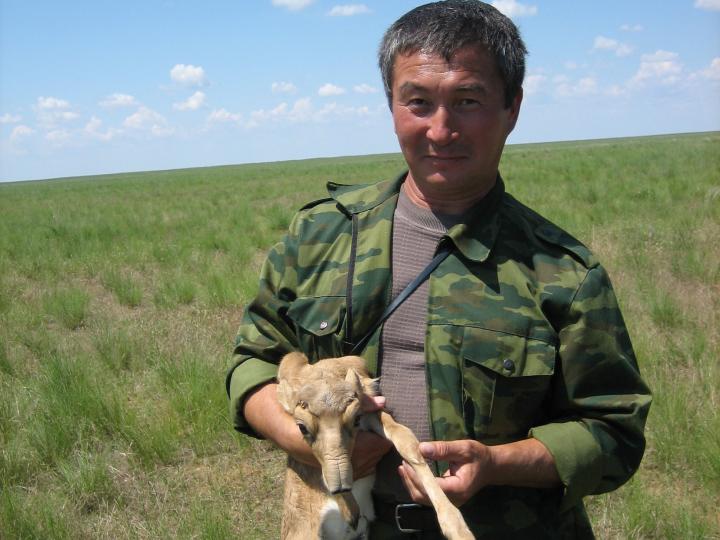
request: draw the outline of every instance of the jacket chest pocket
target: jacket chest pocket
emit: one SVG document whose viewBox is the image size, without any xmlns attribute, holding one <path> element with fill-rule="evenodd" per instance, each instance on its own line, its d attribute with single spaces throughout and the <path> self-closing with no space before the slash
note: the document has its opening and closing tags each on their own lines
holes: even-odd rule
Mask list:
<svg viewBox="0 0 720 540">
<path fill-rule="evenodd" d="M 462 347 L 463 367 L 463 390 L 465 421 L 469 433 L 477 439 L 490 444 L 498 444 L 525 438 L 529 429 L 544 420 L 544 403 L 548 396 L 555 365 L 555 348 L 550 344 L 542 341 L 481 328 L 465 328 Z"/>
<path fill-rule="evenodd" d="M 343 356 L 342 345 L 342 329 L 345 318 L 345 297 L 300 297 L 291 303 L 287 312 L 288 317 L 293 321 L 300 351 L 306 354 L 312 362 L 322 359 Z"/>
</svg>

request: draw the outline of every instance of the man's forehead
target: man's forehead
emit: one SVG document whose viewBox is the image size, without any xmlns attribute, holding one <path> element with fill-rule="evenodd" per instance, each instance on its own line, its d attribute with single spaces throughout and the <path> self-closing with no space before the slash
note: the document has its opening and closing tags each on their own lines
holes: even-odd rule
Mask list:
<svg viewBox="0 0 720 540">
<path fill-rule="evenodd" d="M 467 45 L 454 51 L 449 57 L 440 52 L 422 50 L 416 50 L 398 54 L 394 59 L 393 68 L 396 71 L 398 67 L 421 66 L 425 65 L 432 66 L 445 67 L 451 69 L 466 69 L 471 66 L 493 60 L 486 47 L 480 44 L 475 44 L 471 45 Z"/>
<path fill-rule="evenodd" d="M 425 74 L 430 75 L 434 73 L 453 72 L 465 72 L 469 75 L 487 75 L 488 71 L 496 72 L 496 67 L 492 58 L 485 49 L 471 46 L 458 49 L 449 59 L 439 53 L 420 51 L 396 55 L 393 67 L 393 81 L 395 85 L 404 85 L 408 78 L 421 77 Z"/>
</svg>

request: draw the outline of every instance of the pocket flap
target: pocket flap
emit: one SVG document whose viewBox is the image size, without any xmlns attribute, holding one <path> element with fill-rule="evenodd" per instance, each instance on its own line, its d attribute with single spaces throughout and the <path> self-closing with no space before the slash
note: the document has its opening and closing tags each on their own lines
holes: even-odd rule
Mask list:
<svg viewBox="0 0 720 540">
<path fill-rule="evenodd" d="M 506 377 L 550 376 L 554 373 L 556 349 L 549 343 L 539 340 L 476 327 L 465 327 L 462 349 L 462 353 L 465 360 Z"/>
<path fill-rule="evenodd" d="M 315 335 L 320 336 L 331 334 L 337 331 L 345 315 L 345 297 L 302 297 L 296 299 L 290 304 L 287 314 L 299 327 L 308 332 Z"/>
</svg>

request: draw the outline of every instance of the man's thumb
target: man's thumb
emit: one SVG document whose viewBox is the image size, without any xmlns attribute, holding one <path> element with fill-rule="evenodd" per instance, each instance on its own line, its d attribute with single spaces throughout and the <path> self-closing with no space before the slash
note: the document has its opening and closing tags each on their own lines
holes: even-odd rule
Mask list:
<svg viewBox="0 0 720 540">
<path fill-rule="evenodd" d="M 446 460 L 449 455 L 454 454 L 452 446 L 452 441 L 449 442 L 445 441 L 436 441 L 432 442 L 424 442 L 420 443 L 419 448 L 420 452 L 426 459 L 430 459 L 438 461 L 442 460 Z"/>
</svg>

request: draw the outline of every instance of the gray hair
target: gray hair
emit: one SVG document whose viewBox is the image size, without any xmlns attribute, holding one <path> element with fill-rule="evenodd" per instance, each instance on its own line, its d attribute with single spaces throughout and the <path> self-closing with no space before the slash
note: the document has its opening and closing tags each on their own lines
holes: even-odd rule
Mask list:
<svg viewBox="0 0 720 540">
<path fill-rule="evenodd" d="M 498 70 L 505 86 L 505 106 L 509 107 L 521 89 L 524 77 L 526 48 L 514 23 L 495 8 L 478 0 L 448 0 L 422 5 L 406 13 L 387 30 L 382 39 L 378 55 L 379 64 L 387 98 L 392 107 L 392 77 L 396 56 L 419 52 L 443 56 L 448 62 L 457 51 L 467 46 L 479 46 L 486 49 L 495 59 Z"/>
</svg>

